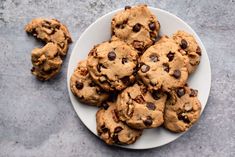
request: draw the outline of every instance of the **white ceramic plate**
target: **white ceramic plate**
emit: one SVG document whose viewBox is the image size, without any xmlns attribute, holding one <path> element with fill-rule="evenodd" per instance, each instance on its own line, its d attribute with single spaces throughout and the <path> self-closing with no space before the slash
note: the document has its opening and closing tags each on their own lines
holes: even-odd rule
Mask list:
<svg viewBox="0 0 235 157">
<path fill-rule="evenodd" d="M 71 92 L 69 82 L 72 74 L 76 67 L 78 62 L 86 58 L 89 52 L 93 47 L 94 45 L 110 39 L 111 35 L 111 20 L 115 13 L 123 9 L 118 9 L 103 16 L 97 20 L 87 28 L 84 32 L 80 37 L 75 46 L 70 57 L 67 75 L 67 82 L 69 94 L 71 101 L 76 112 L 81 120 L 86 126 L 90 131 L 97 135 L 95 113 L 96 115 L 97 108 L 80 103 L 74 96 Z M 164 35 L 163 34 L 171 36 L 175 32 L 178 30 L 183 30 L 194 35 L 202 50 L 201 62 L 198 68 L 190 77 L 188 82 L 189 86 L 198 89 L 200 95 L 198 95 L 202 105 L 202 112 L 205 107 L 209 94 L 211 83 L 211 72 L 210 65 L 207 53 L 205 48 L 198 36 L 191 27 L 179 18 L 172 14 L 166 11 L 160 9 L 149 7 L 152 12 L 156 15 L 161 25 L 160 35 Z M 158 128 L 156 129 L 152 129 L 144 130 L 143 134 L 134 144 L 125 146 L 120 146 L 122 147 L 134 149 L 146 149 L 151 148 L 158 147 L 171 142 L 179 137 L 184 133 L 178 134 L 172 133 L 168 131 L 163 128 Z"/>
</svg>

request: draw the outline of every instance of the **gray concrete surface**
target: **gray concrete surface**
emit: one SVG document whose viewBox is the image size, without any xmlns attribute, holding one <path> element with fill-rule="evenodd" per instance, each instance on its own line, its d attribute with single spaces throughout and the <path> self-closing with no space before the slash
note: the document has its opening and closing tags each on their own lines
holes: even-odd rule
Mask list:
<svg viewBox="0 0 235 157">
<path fill-rule="evenodd" d="M 74 0 L 43 0 L 39 1 L 27 0 L 1 0 L 0 3 L 0 157 L 77 157 L 83 156 L 88 157 L 93 156 L 112 157 L 127 156 L 142 156 L 147 157 L 156 156 L 161 157 L 165 156 L 170 157 L 176 156 L 185 157 L 207 156 L 220 157 L 235 157 L 235 151 L 235 67 L 235 4 L 234 0 L 177 0 L 179 1 L 166 0 L 154 1 L 156 0 L 138 1 L 132 0 L 128 1 L 122 0 L 116 1 L 106 0 L 92 0 L 88 1 L 84 0 L 80 1 Z M 144 2 L 152 6 L 164 9 L 178 16 L 187 22 L 198 34 L 204 43 L 207 49 L 211 64 L 212 72 L 212 88 L 207 106 L 198 124 L 176 141 L 162 147 L 149 150 L 137 151 L 108 146 L 87 130 L 87 129 L 81 122 L 74 111 L 70 102 L 66 85 L 66 73 L 68 61 L 74 44 L 71 45 L 61 73 L 56 79 L 43 83 L 35 79 L 30 73 L 31 64 L 30 59 L 30 53 L 33 48 L 41 44 L 22 30 L 25 24 L 35 17 L 52 17 L 57 18 L 67 24 L 75 42 L 84 30 L 99 17 L 117 8 Z"/>
</svg>

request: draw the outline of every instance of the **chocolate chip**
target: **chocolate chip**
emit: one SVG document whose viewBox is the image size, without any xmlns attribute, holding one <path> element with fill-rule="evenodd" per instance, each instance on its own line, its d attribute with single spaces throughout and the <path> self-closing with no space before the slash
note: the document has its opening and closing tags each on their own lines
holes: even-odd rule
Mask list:
<svg viewBox="0 0 235 157">
<path fill-rule="evenodd" d="M 104 126 L 106 125 L 102 125 L 101 128 L 102 132 L 106 133 L 106 131 L 107 133 L 109 129 Z"/>
<path fill-rule="evenodd" d="M 105 68 L 106 70 L 106 67 L 102 64 L 98 64 L 97 67 L 98 72 L 101 72 L 101 68 Z"/>
<path fill-rule="evenodd" d="M 83 84 L 82 82 L 76 82 L 76 88 L 78 89 L 82 89 L 84 85 Z"/>
<path fill-rule="evenodd" d="M 106 111 L 109 107 L 110 106 L 106 103 L 103 103 L 102 106 Z"/>
<path fill-rule="evenodd" d="M 126 77 L 121 78 L 121 81 L 126 85 L 128 85 L 130 83 L 130 79 L 129 76 L 124 76 Z"/>
<path fill-rule="evenodd" d="M 151 22 L 149 25 L 150 30 L 154 31 L 156 28 L 156 26 L 154 22 Z"/>
<path fill-rule="evenodd" d="M 117 134 L 114 134 L 112 138 L 115 143 L 119 143 L 120 142 Z"/>
<path fill-rule="evenodd" d="M 186 49 L 188 45 L 187 41 L 184 39 L 182 39 L 181 42 L 180 46 L 182 49 Z"/>
<path fill-rule="evenodd" d="M 167 55 L 167 56 L 170 62 L 171 61 L 174 59 L 174 53 L 173 53 L 170 51 Z"/>
<path fill-rule="evenodd" d="M 201 56 L 201 48 L 198 46 L 196 50 L 196 53 Z"/>
<path fill-rule="evenodd" d="M 152 119 L 149 115 L 146 119 L 145 121 L 144 119 L 144 124 L 147 126 L 151 126 L 152 124 Z"/>
<path fill-rule="evenodd" d="M 187 115 L 183 115 L 183 113 L 181 113 L 178 115 L 178 119 L 183 121 L 184 122 L 189 124 L 190 122 L 190 120 L 189 120 Z"/>
<path fill-rule="evenodd" d="M 131 9 L 131 6 L 125 6 L 125 10 L 130 9 Z"/>
<path fill-rule="evenodd" d="M 108 53 L 108 59 L 111 61 L 115 60 L 116 56 L 116 53 L 113 51 L 112 51 Z"/>
<path fill-rule="evenodd" d="M 152 96 L 155 100 L 159 100 L 161 98 L 161 94 L 160 90 L 155 90 L 152 92 Z"/>
<path fill-rule="evenodd" d="M 123 128 L 119 126 L 114 129 L 114 133 L 118 133 L 123 130 Z"/>
<path fill-rule="evenodd" d="M 128 62 L 128 59 L 126 58 L 122 58 L 122 64 L 124 64 Z"/>
<path fill-rule="evenodd" d="M 182 87 L 181 87 L 177 89 L 176 92 L 178 96 L 178 97 L 182 97 L 185 93 L 185 89 Z"/>
<path fill-rule="evenodd" d="M 145 101 L 142 95 L 137 95 L 139 96 L 135 96 L 137 97 L 133 99 L 135 101 L 140 104 L 143 104 Z"/>
<path fill-rule="evenodd" d="M 169 72 L 170 69 L 168 64 L 167 63 L 163 63 L 163 67 L 164 71 Z"/>
<path fill-rule="evenodd" d="M 117 123 L 119 122 L 119 118 L 117 112 L 117 110 L 115 109 L 110 112 L 112 112 L 112 116 L 113 120 Z"/>
<path fill-rule="evenodd" d="M 147 102 L 146 107 L 150 110 L 155 110 L 156 108 L 155 104 L 151 102 Z"/>
<path fill-rule="evenodd" d="M 159 61 L 158 58 L 157 54 L 154 53 L 149 56 L 149 57 L 152 62 L 156 62 Z"/>
<path fill-rule="evenodd" d="M 141 25 L 138 23 L 134 25 L 132 30 L 134 31 L 132 32 L 139 32 L 141 28 Z"/>
<path fill-rule="evenodd" d="M 174 70 L 173 75 L 173 76 L 177 79 L 181 77 L 181 73 L 180 70 Z"/>
<path fill-rule="evenodd" d="M 32 67 L 31 72 L 34 72 L 35 71 L 35 67 Z"/>
<path fill-rule="evenodd" d="M 198 93 L 198 90 L 190 89 L 191 92 L 190 92 L 189 96 L 192 97 L 196 97 Z"/>
<path fill-rule="evenodd" d="M 143 53 L 142 50 L 143 52 L 144 42 L 139 41 L 135 40 L 134 40 L 132 44 L 135 49 L 141 52 L 138 52 L 138 54 L 142 54 Z"/>
<path fill-rule="evenodd" d="M 144 63 L 141 67 L 141 71 L 144 73 L 145 73 L 150 70 L 150 66 L 145 64 Z"/>
</svg>

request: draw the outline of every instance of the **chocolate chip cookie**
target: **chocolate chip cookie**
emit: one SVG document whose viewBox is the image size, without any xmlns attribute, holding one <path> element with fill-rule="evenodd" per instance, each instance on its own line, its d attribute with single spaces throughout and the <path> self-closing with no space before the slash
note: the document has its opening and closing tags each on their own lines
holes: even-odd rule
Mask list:
<svg viewBox="0 0 235 157">
<path fill-rule="evenodd" d="M 181 50 L 180 52 L 184 55 L 188 57 L 189 61 L 187 65 L 187 66 L 189 73 L 191 73 L 195 71 L 197 67 L 200 62 L 201 54 L 201 49 L 195 39 L 192 35 L 187 33 L 183 31 L 178 31 L 173 35 L 173 39 L 180 45 Z"/>
<path fill-rule="evenodd" d="M 173 88 L 181 87 L 182 86 L 186 83 L 188 76 L 188 71 L 186 66 L 188 61 L 186 57 L 182 55 L 179 51 L 179 46 L 173 39 L 169 38 L 166 36 L 164 36 L 154 45 L 147 49 L 145 53 L 140 57 L 140 61 L 138 75 L 149 88 L 151 90 L 157 90 L 162 88 L 163 90 L 168 92 L 169 91 Z"/>
<path fill-rule="evenodd" d="M 46 80 L 50 79 L 60 72 L 62 61 L 59 55 L 58 45 L 51 42 L 49 42 L 42 48 L 37 48 L 33 49 L 31 57 L 31 62 L 32 60 L 33 67 L 31 70 L 32 74 L 36 76 L 38 79 L 42 80 Z"/>
<path fill-rule="evenodd" d="M 165 94 L 159 90 L 152 93 L 148 91 L 146 86 L 141 83 L 137 83 L 132 86 L 127 88 L 118 96 L 117 103 L 117 110 L 120 120 L 124 121 L 127 125 L 133 128 L 138 129 L 155 128 L 163 124 L 163 115 L 166 99 L 167 98 L 166 94 Z"/>
<path fill-rule="evenodd" d="M 54 19 L 35 18 L 25 26 L 25 31 L 29 33 L 31 33 L 37 38 L 47 43 L 49 42 L 53 42 L 57 44 L 58 44 L 58 48 L 61 56 L 65 56 L 67 52 L 68 48 L 68 44 L 72 42 L 72 40 L 69 32 L 66 26 L 59 22 L 58 20 Z"/>
<path fill-rule="evenodd" d="M 170 97 L 167 101 L 165 109 L 164 118 L 164 126 L 169 130 L 175 132 L 183 132 L 187 130 L 199 119 L 201 110 L 201 106 L 200 102 L 197 97 L 197 90 L 192 89 L 186 86 L 184 86 L 176 89 L 170 92 Z"/>
<path fill-rule="evenodd" d="M 114 103 L 109 102 L 104 105 L 103 104 L 104 108 L 102 108 L 96 113 L 97 129 L 98 134 L 102 140 L 108 144 L 131 144 L 135 142 L 140 135 L 141 137 L 142 130 L 136 130 L 129 127 L 126 124 L 119 120 L 119 119 L 116 112 L 116 104 Z"/>
<path fill-rule="evenodd" d="M 136 51 L 131 47 L 126 44 L 125 42 L 118 40 L 113 40 L 111 41 L 105 42 L 95 46 L 90 52 L 88 56 L 87 65 L 88 70 L 91 76 L 96 83 L 101 86 L 104 90 L 108 91 L 121 90 L 125 88 L 131 83 L 135 80 L 134 73 L 136 70 L 137 61 L 138 55 Z"/>
<path fill-rule="evenodd" d="M 155 42 L 157 38 L 159 33 L 160 25 L 157 19 L 151 12 L 147 7 L 147 5 L 137 5 L 139 6 L 131 7 L 125 7 L 125 10 L 122 11 L 118 13 L 113 17 L 111 25 L 112 29 L 112 34 L 117 37 L 129 44 L 131 45 L 141 54 L 150 46 Z"/>
<path fill-rule="evenodd" d="M 85 60 L 79 62 L 77 67 L 70 79 L 70 85 L 72 93 L 76 96 L 77 96 L 80 101 L 88 104 L 96 106 L 100 106 L 101 103 L 107 99 L 108 99 L 109 95 L 105 92 L 97 85 L 93 82 L 90 76 L 86 65 L 87 61 Z"/>
</svg>

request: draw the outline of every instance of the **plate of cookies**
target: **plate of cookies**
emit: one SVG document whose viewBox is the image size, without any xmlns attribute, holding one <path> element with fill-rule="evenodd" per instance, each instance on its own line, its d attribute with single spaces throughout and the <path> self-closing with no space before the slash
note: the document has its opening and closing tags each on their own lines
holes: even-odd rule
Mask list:
<svg viewBox="0 0 235 157">
<path fill-rule="evenodd" d="M 173 141 L 191 128 L 199 119 L 208 99 L 211 85 L 211 72 L 209 59 L 205 48 L 198 36 L 191 27 L 179 18 L 169 12 L 142 4 L 143 5 L 130 6 L 110 12 L 97 20 L 86 29 L 80 37 L 75 46 L 70 57 L 67 75 L 67 82 L 69 94 L 72 104 L 77 114 L 86 127 L 108 145 L 114 145 L 132 149 L 146 149 L 158 147 Z"/>
</svg>

